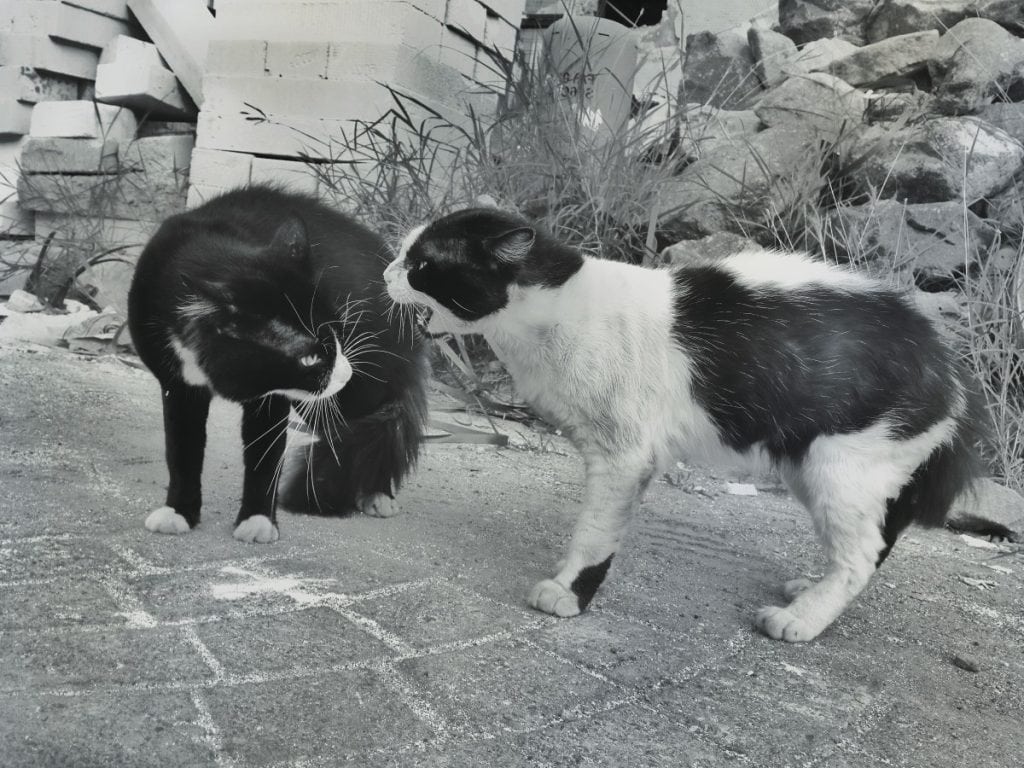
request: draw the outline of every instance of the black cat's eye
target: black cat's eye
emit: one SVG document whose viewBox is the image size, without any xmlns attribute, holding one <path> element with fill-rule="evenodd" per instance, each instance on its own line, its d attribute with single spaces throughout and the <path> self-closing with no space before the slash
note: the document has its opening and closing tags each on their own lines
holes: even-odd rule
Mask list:
<svg viewBox="0 0 1024 768">
<path fill-rule="evenodd" d="M 322 362 L 322 358 L 318 355 L 313 354 L 311 355 L 307 355 L 300 358 L 299 363 L 304 367 L 312 367 Z"/>
</svg>

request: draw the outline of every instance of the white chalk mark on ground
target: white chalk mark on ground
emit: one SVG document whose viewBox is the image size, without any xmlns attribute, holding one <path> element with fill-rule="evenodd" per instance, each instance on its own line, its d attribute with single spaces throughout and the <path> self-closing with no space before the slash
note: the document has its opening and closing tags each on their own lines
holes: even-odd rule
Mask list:
<svg viewBox="0 0 1024 768">
<path fill-rule="evenodd" d="M 183 626 L 182 633 L 185 639 L 196 651 L 210 670 L 213 672 L 214 676 L 213 682 L 218 682 L 225 679 L 225 672 L 224 667 L 204 643 L 198 635 L 194 626 Z"/>
<path fill-rule="evenodd" d="M 212 714 L 198 688 L 193 688 L 190 693 L 193 704 L 197 711 L 198 717 L 196 723 L 203 731 L 204 739 L 214 754 L 217 765 L 226 768 L 233 768 L 237 763 L 225 754 L 222 737 L 213 719 Z"/>
<path fill-rule="evenodd" d="M 127 628 L 140 629 L 153 628 L 159 625 L 158 620 L 147 611 L 142 603 L 125 583 L 107 576 L 99 577 L 100 583 L 112 597 L 120 609 L 116 614 L 125 617 Z"/>
<path fill-rule="evenodd" d="M 232 566 L 222 567 L 220 573 L 242 577 L 248 580 L 228 583 L 215 583 L 210 586 L 211 595 L 218 600 L 232 601 L 241 600 L 256 595 L 279 594 L 288 597 L 300 605 L 321 605 L 329 596 L 348 600 L 347 595 L 325 592 L 323 588 L 335 581 L 327 579 L 317 579 L 287 575 L 277 576 Z"/>
<path fill-rule="evenodd" d="M 385 662 L 374 668 L 384 684 L 397 695 L 400 699 L 418 719 L 424 723 L 439 737 L 443 739 L 449 735 L 450 727 L 446 719 L 435 710 L 416 688 L 415 684 L 410 681 L 391 664 Z"/>
</svg>

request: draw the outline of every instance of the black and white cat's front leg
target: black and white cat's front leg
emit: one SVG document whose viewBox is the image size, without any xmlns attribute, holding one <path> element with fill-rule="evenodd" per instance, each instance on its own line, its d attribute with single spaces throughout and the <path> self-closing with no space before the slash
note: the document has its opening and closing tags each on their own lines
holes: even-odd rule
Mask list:
<svg viewBox="0 0 1024 768">
<path fill-rule="evenodd" d="M 583 509 L 577 521 L 568 552 L 561 562 L 559 571 L 553 578 L 543 580 L 534 586 L 529 596 L 529 604 L 536 609 L 560 617 L 574 616 L 586 609 L 603 581 L 619 548 L 633 513 L 638 507 L 653 474 L 654 465 L 649 456 L 620 456 L 612 458 L 596 452 L 585 454 L 586 476 L 586 489 Z"/>
<path fill-rule="evenodd" d="M 276 519 L 277 487 L 287 440 L 287 429 L 291 405 L 283 395 L 269 395 L 258 400 L 243 403 L 242 433 L 244 466 L 243 497 L 235 524 L 234 538 L 251 543 L 268 543 L 278 540 L 279 534 Z"/>
<path fill-rule="evenodd" d="M 162 396 L 166 462 L 169 476 L 166 504 L 150 513 L 145 520 L 145 527 L 155 533 L 178 534 L 186 533 L 199 524 L 202 501 L 201 480 L 206 440 L 206 426 L 211 398 L 211 392 L 204 387 L 191 385 L 178 381 L 162 386 Z"/>
</svg>

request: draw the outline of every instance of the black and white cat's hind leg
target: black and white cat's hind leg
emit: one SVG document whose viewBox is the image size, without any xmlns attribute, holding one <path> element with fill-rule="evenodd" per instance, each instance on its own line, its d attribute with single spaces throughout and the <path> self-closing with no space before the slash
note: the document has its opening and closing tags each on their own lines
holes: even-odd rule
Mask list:
<svg viewBox="0 0 1024 768">
<path fill-rule="evenodd" d="M 959 414 L 945 418 L 922 433 L 908 437 L 891 437 L 891 426 L 883 422 L 857 433 L 818 437 L 800 462 L 784 462 L 780 468 L 792 492 L 809 509 L 827 560 L 824 576 L 815 582 L 800 578 L 786 582 L 783 589 L 788 605 L 762 607 L 756 618 L 756 625 L 771 638 L 792 642 L 811 641 L 846 610 L 888 555 L 902 531 L 912 522 L 930 526 L 941 526 L 955 497 L 969 486 L 976 472 L 974 454 L 969 442 L 967 424 Z"/>
</svg>

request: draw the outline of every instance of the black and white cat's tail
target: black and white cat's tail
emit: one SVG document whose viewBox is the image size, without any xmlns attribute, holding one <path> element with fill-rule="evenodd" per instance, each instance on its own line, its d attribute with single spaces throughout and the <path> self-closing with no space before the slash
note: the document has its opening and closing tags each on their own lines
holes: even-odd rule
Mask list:
<svg viewBox="0 0 1024 768">
<path fill-rule="evenodd" d="M 409 386 L 399 399 L 388 401 L 367 415 L 331 425 L 329 435 L 321 429 L 312 433 L 313 441 L 291 451 L 278 491 L 278 507 L 287 511 L 328 516 L 346 516 L 358 511 L 367 511 L 376 497 L 394 498 L 404 479 L 417 463 L 427 414 L 426 394 L 421 386 Z"/>
<path fill-rule="evenodd" d="M 883 535 L 886 546 L 879 555 L 878 564 L 885 559 L 902 530 L 912 523 L 928 527 L 939 527 L 945 525 L 953 504 L 961 495 L 972 493 L 978 480 L 986 473 L 979 452 L 979 445 L 989 425 L 989 415 L 982 396 L 971 387 L 965 392 L 965 407 L 956 420 L 955 429 L 950 440 L 936 447 L 927 460 L 918 467 L 896 498 L 888 500 Z M 967 376 L 961 376 L 962 383 L 968 381 Z"/>
</svg>

